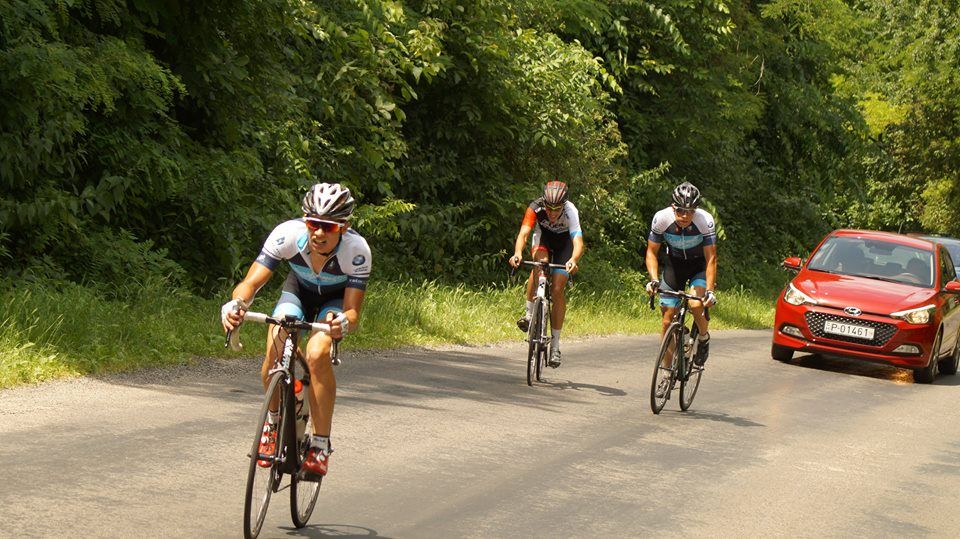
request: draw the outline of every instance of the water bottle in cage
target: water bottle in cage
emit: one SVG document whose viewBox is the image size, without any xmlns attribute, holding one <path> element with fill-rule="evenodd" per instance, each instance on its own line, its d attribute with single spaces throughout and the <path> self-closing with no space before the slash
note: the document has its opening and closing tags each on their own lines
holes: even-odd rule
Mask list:
<svg viewBox="0 0 960 539">
<path fill-rule="evenodd" d="M 309 413 L 309 406 L 304 403 L 305 398 L 304 385 L 301 380 L 295 378 L 294 381 L 295 404 L 296 424 L 297 440 L 303 439 L 306 428 L 306 423 Z"/>
<path fill-rule="evenodd" d="M 683 330 L 683 341 L 684 353 L 685 357 L 690 357 L 695 352 L 696 344 L 696 339 L 688 328 L 684 327 Z"/>
</svg>

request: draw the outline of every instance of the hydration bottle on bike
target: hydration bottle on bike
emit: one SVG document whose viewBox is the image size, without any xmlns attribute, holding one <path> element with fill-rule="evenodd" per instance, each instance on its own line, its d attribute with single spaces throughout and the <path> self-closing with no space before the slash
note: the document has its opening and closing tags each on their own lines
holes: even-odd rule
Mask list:
<svg viewBox="0 0 960 539">
<path fill-rule="evenodd" d="M 309 412 L 309 406 L 305 407 L 304 399 L 305 395 L 303 382 L 299 379 L 295 379 L 294 386 L 294 390 L 296 401 L 295 405 L 296 415 L 296 425 L 297 439 L 299 440 L 303 438 L 306 428 L 306 423 Z"/>
</svg>

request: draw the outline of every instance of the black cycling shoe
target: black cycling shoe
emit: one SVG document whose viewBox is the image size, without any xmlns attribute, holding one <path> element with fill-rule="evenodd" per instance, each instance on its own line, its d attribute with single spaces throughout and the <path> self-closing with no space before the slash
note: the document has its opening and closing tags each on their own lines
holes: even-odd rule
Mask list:
<svg viewBox="0 0 960 539">
<path fill-rule="evenodd" d="M 706 341 L 699 341 L 697 344 L 697 351 L 694 360 L 695 365 L 699 367 L 703 366 L 708 358 L 710 337 L 708 332 Z"/>
<path fill-rule="evenodd" d="M 526 332 L 529 330 L 530 319 L 523 315 L 517 322 L 517 326 L 521 331 Z"/>
<path fill-rule="evenodd" d="M 559 349 L 552 350 L 547 365 L 552 368 L 558 368 L 561 364 L 561 353 Z"/>
</svg>

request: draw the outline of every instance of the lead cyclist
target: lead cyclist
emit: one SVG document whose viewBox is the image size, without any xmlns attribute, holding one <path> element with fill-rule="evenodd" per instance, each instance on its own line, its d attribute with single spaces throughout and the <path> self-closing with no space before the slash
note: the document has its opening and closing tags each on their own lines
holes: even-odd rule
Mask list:
<svg viewBox="0 0 960 539">
<path fill-rule="evenodd" d="M 646 286 L 647 294 L 653 294 L 659 289 L 671 291 L 683 291 L 689 281 L 695 295 L 705 298 L 703 303 L 691 300 L 689 304 L 698 328 L 698 346 L 694 362 L 701 367 L 707 359 L 710 339 L 708 321 L 704 314 L 704 309 L 717 303 L 714 291 L 717 271 L 716 236 L 714 217 L 700 207 L 701 195 L 699 189 L 689 182 L 685 182 L 675 188 L 672 195 L 672 205 L 656 213 L 652 222 L 647 247 L 645 261 L 651 280 Z M 680 302 L 679 299 L 661 295 L 662 324 L 661 337 L 669 326 Z M 663 243 L 667 244 L 667 257 L 662 279 L 658 280 L 659 270 L 658 254 Z"/>
<path fill-rule="evenodd" d="M 324 321 L 332 326 L 330 334 L 316 332 L 308 338 L 305 357 L 311 380 L 308 394 L 314 434 L 303 464 L 307 480 L 326 475 L 332 450 L 330 436 L 336 392 L 336 381 L 331 362 L 330 351 L 333 340 L 341 338 L 357 327 L 372 265 L 370 249 L 365 239 L 349 226 L 355 203 L 349 190 L 339 184 L 320 183 L 312 186 L 302 199 L 303 217 L 283 222 L 272 231 L 244 279 L 233 291 L 231 300 L 223 305 L 221 315 L 224 330 L 229 331 L 238 327 L 255 295 L 270 278 L 283 260 L 287 260 L 291 269 L 272 314 L 274 318 L 292 315 L 307 322 Z M 269 373 L 280 350 L 275 344 L 283 342 L 287 335 L 277 326 L 270 324 L 261 375 L 265 389 Z M 259 453 L 270 456 L 276 449 L 278 410 L 278 401 L 264 423 Z"/>
</svg>

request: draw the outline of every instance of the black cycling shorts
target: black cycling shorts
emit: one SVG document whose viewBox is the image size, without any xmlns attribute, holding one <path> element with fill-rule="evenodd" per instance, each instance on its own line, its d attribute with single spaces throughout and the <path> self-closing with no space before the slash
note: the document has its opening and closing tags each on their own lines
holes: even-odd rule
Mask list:
<svg viewBox="0 0 960 539">
<path fill-rule="evenodd" d="M 535 254 L 539 249 L 547 250 L 549 257 L 549 262 L 555 264 L 564 264 L 572 258 L 573 248 L 573 244 L 572 237 L 567 233 L 552 233 L 545 230 L 541 230 L 539 236 L 539 243 L 533 246 L 532 250 Z M 559 273 L 567 275 L 567 271 L 560 269 L 554 269 L 551 273 Z"/>
<path fill-rule="evenodd" d="M 691 287 L 706 287 L 705 271 L 706 267 L 706 259 L 702 257 L 683 259 L 668 256 L 661 279 L 660 288 L 671 291 L 685 291 L 688 282 Z M 661 296 L 659 305 L 667 307 L 677 307 L 681 301 L 676 297 Z"/>
<path fill-rule="evenodd" d="M 271 316 L 277 318 L 289 314 L 295 315 L 298 319 L 309 322 L 323 321 L 328 311 L 337 314 L 343 311 L 343 301 L 345 288 L 328 294 L 319 294 L 313 289 L 302 286 L 294 271 L 290 271 L 284 283 L 280 297 Z"/>
</svg>

